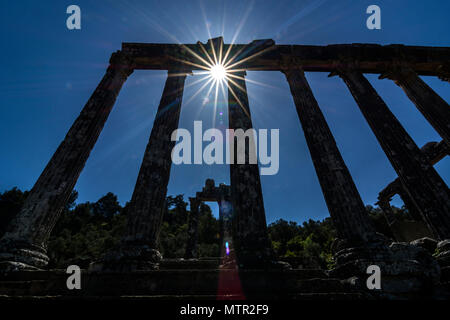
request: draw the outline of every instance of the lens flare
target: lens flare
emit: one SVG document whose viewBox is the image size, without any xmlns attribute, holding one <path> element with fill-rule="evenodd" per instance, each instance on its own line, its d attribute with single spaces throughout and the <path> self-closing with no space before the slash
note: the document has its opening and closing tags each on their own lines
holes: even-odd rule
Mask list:
<svg viewBox="0 0 450 320">
<path fill-rule="evenodd" d="M 221 64 L 216 64 L 210 69 L 210 73 L 213 78 L 217 81 L 221 81 L 225 79 L 227 73 L 225 67 Z"/>
<path fill-rule="evenodd" d="M 226 253 L 228 256 L 230 252 L 229 248 L 229 245 L 227 241 L 225 244 L 226 249 Z"/>
<path fill-rule="evenodd" d="M 244 78 L 243 71 L 248 70 L 242 64 L 271 49 L 271 47 L 265 48 L 253 53 L 245 53 L 252 48 L 245 46 L 233 51 L 235 38 L 233 37 L 232 43 L 228 45 L 224 51 L 223 38 L 218 46 L 212 41 L 208 41 L 208 45 L 204 45 L 198 41 L 198 51 L 186 45 L 180 44 L 186 52 L 192 55 L 190 59 L 186 60 L 173 57 L 174 60 L 181 62 L 187 65 L 193 66 L 195 71 L 194 75 L 202 75 L 202 78 L 191 83 L 183 88 L 185 88 L 204 82 L 184 104 L 187 105 L 198 95 L 204 90 L 207 91 L 200 106 L 205 107 L 212 104 L 214 110 L 213 127 L 215 127 L 216 115 L 220 92 L 225 102 L 227 100 L 227 96 L 231 94 L 247 115 L 247 111 L 240 99 L 240 95 L 238 91 L 247 92 L 239 83 L 241 81 L 249 82 L 260 85 L 265 85 L 260 82 Z M 223 119 L 220 119 L 220 124 L 223 125 Z M 209 99 L 212 92 L 214 98 Z M 228 94 L 225 90 L 228 89 Z"/>
</svg>

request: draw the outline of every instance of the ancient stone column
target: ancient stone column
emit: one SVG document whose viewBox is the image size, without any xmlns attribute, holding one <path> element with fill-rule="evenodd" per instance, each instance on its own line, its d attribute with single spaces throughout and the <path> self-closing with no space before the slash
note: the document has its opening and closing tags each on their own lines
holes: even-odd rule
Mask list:
<svg viewBox="0 0 450 320">
<path fill-rule="evenodd" d="M 127 228 L 126 233 L 119 248 L 107 254 L 101 270 L 122 271 L 149 270 L 157 268 L 162 257 L 157 248 L 159 236 L 165 204 L 167 190 L 172 162 L 171 153 L 176 141 L 171 141 L 171 135 L 178 126 L 185 80 L 188 72 L 182 65 L 168 71 L 168 75 L 160 102 L 140 169 L 135 187 L 127 213 Z"/>
<path fill-rule="evenodd" d="M 90 153 L 98 138 L 114 104 L 121 88 L 127 78 L 132 73 L 133 68 L 126 56 L 119 51 L 112 55 L 109 66 L 105 75 L 52 157 L 30 192 L 20 212 L 10 224 L 8 230 L 1 240 L 0 245 L 0 266 L 7 270 L 14 270 L 26 268 L 43 267 L 49 262 L 46 253 L 46 245 L 51 232 L 58 218 L 72 191 Z"/>
<path fill-rule="evenodd" d="M 301 123 L 314 166 L 332 219 L 338 233 L 338 237 L 355 245 L 367 242 L 374 238 L 374 230 L 364 205 L 348 169 L 339 151 L 334 138 L 305 77 L 303 70 L 297 69 L 284 70 L 294 101 L 299 119 Z"/>
<path fill-rule="evenodd" d="M 398 191 L 398 194 L 402 200 L 405 206 L 408 210 L 411 217 L 412 218 L 416 221 L 422 221 L 422 217 L 420 213 L 420 209 L 418 208 L 417 207 L 414 201 L 403 186 L 401 186 Z"/>
<path fill-rule="evenodd" d="M 186 259 L 198 258 L 197 246 L 198 248 L 198 234 L 199 212 L 199 208 L 201 201 L 196 198 L 189 198 L 190 202 L 190 211 L 188 225 L 188 240 L 186 245 L 185 258 Z"/>
<path fill-rule="evenodd" d="M 450 239 L 450 198 L 449 189 L 430 163 L 428 157 L 423 154 L 368 81 L 359 71 L 350 67 L 339 69 L 338 73 L 347 85 L 365 118 L 398 175 L 407 192 L 416 204 L 429 228 L 438 239 Z"/>
<path fill-rule="evenodd" d="M 231 193 L 233 209 L 233 229 L 234 231 L 233 240 L 238 262 L 240 268 L 263 268 L 272 258 L 272 252 L 270 242 L 268 236 L 262 192 L 258 164 L 250 164 L 249 149 L 257 147 L 251 143 L 246 144 L 244 158 L 245 164 L 238 164 L 237 139 L 230 137 L 234 142 L 234 151 L 230 150 L 234 156 L 231 160 L 230 170 Z M 229 120 L 229 128 L 235 130 L 242 129 L 244 132 L 253 128 L 244 77 L 246 73 L 241 72 L 237 74 L 242 79 L 234 79 L 228 82 L 228 98 Z"/>
<path fill-rule="evenodd" d="M 411 101 L 415 104 L 418 109 L 449 146 L 450 146 L 450 105 L 443 99 L 418 76 L 413 70 L 406 67 L 407 68 L 397 68 L 392 72 L 388 72 L 380 76 L 380 78 L 388 78 L 394 80 L 395 83 L 402 88 Z"/>
<path fill-rule="evenodd" d="M 389 205 L 389 207 L 392 214 L 392 210 L 389 203 L 392 197 L 398 194 L 404 203 L 404 204 L 408 210 L 411 217 L 412 218 L 417 221 L 422 221 L 422 217 L 419 210 L 416 206 L 415 202 L 411 198 L 403 186 L 399 178 L 398 178 L 389 184 L 379 193 L 378 198 L 379 199 L 378 203 L 383 210 L 384 210 L 381 204 L 386 201 Z"/>
<path fill-rule="evenodd" d="M 396 178 L 393 182 L 389 183 L 378 195 L 378 203 L 385 213 L 393 218 L 392 210 L 389 203 L 392 197 L 397 194 L 401 197 L 412 218 L 417 221 L 422 221 L 422 216 L 414 201 L 409 195 L 403 186 L 399 178 Z M 428 142 L 420 149 L 422 153 L 428 157 L 431 165 L 435 164 L 441 160 L 447 155 L 450 154 L 450 147 L 443 140 L 439 142 Z M 392 218 L 387 220 L 394 222 Z"/>
<path fill-rule="evenodd" d="M 389 226 L 390 226 L 396 222 L 396 218 L 392 210 L 392 208 L 390 205 L 390 199 L 381 199 L 383 200 L 379 200 L 377 203 L 382 210 L 384 214 L 386 220 Z"/>
</svg>

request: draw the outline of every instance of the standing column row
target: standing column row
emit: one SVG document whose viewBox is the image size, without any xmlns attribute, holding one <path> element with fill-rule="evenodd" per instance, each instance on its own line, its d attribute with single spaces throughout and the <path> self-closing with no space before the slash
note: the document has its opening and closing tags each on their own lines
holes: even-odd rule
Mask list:
<svg viewBox="0 0 450 320">
<path fill-rule="evenodd" d="M 103 78 L 47 165 L 30 192 L 21 210 L 10 224 L 6 233 L 0 241 L 0 265 L 8 269 L 16 269 L 45 266 L 48 262 L 46 251 L 47 242 L 51 232 L 71 193 L 91 151 L 97 140 L 115 102 L 121 88 L 128 76 L 133 72 L 133 68 L 126 56 L 119 51 L 112 55 L 109 66 Z"/>
<path fill-rule="evenodd" d="M 381 75 L 380 78 L 388 78 L 394 80 L 395 83 L 403 89 L 406 94 L 428 121 L 444 140 L 447 145 L 450 146 L 450 105 L 443 99 L 431 88 L 412 70 L 407 67 L 394 69 L 394 71 Z"/>
<path fill-rule="evenodd" d="M 322 190 L 327 205 L 340 239 L 345 240 L 353 244 L 364 243 L 374 239 L 375 232 L 353 180 L 339 151 L 334 138 L 305 77 L 303 70 L 299 69 L 288 69 L 283 71 L 286 75 L 305 137 L 311 156 Z"/>
<path fill-rule="evenodd" d="M 234 141 L 234 149 L 232 163 L 230 166 L 230 175 L 233 218 L 233 243 L 240 268 L 261 268 L 273 259 L 270 241 L 268 235 L 258 164 L 251 164 L 249 155 L 250 149 L 255 147 L 250 139 L 247 147 L 245 147 L 245 160 L 244 164 L 237 164 L 238 155 L 236 141 Z M 241 129 L 245 131 L 253 128 L 249 106 L 246 85 L 244 77 L 246 72 L 235 73 L 239 78 L 228 82 L 229 128 L 234 130 Z"/>
<path fill-rule="evenodd" d="M 172 162 L 171 155 L 175 142 L 171 140 L 171 135 L 178 127 L 186 75 L 191 72 L 180 65 L 173 69 L 169 70 L 163 93 L 155 118 L 131 200 L 127 212 L 127 226 L 126 233 L 118 247 L 106 255 L 102 270 L 124 271 L 145 270 L 157 268 L 162 257 L 157 248 L 161 226 Z"/>
<path fill-rule="evenodd" d="M 420 211 L 423 218 L 434 235 L 441 240 L 450 238 L 450 196 L 448 187 L 429 162 L 427 158 L 420 150 L 365 77 L 358 71 L 350 67 L 338 69 L 338 73 L 347 85 L 365 118 L 398 175 L 407 193 Z"/>
</svg>

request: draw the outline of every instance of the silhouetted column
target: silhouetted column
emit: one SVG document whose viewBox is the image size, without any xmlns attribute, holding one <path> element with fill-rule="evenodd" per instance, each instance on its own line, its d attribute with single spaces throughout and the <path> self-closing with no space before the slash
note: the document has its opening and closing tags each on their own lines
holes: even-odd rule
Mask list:
<svg viewBox="0 0 450 320">
<path fill-rule="evenodd" d="M 167 190 L 172 162 L 171 153 L 176 141 L 171 141 L 171 135 L 178 127 L 180 113 L 181 109 L 183 92 L 187 71 L 181 66 L 176 69 L 169 70 L 163 93 L 153 125 L 140 169 L 135 187 L 127 213 L 127 231 L 118 252 L 114 251 L 107 255 L 104 270 L 130 271 L 152 269 L 157 268 L 162 257 L 157 249 L 158 241 L 165 204 Z M 108 262 L 112 262 L 111 266 Z"/>
<path fill-rule="evenodd" d="M 411 101 L 415 104 L 417 108 L 424 116 L 433 127 L 450 147 L 450 105 L 444 100 L 418 76 L 413 70 L 407 68 L 403 68 L 382 75 L 380 78 L 388 78 L 394 80 L 395 83 L 402 88 Z"/>
<path fill-rule="evenodd" d="M 303 70 L 297 69 L 288 69 L 283 71 L 287 78 L 294 101 L 299 119 L 301 123 L 316 172 L 331 216 L 338 233 L 339 238 L 347 240 L 352 243 L 362 243 L 374 238 L 374 230 L 368 216 L 367 212 L 352 178 L 337 147 L 335 140 L 323 115 L 305 77 Z"/>
<path fill-rule="evenodd" d="M 190 211 L 188 225 L 188 237 L 185 254 L 185 258 L 188 259 L 197 258 L 198 256 L 197 248 L 198 244 L 198 232 L 199 206 L 201 201 L 196 198 L 189 198 L 190 202 Z"/>
<path fill-rule="evenodd" d="M 126 56 L 119 51 L 111 55 L 110 64 L 105 75 L 52 157 L 30 192 L 19 214 L 14 218 L 0 243 L 0 265 L 7 270 L 11 270 L 35 267 L 42 267 L 48 264 L 48 258 L 46 254 L 46 245 L 51 232 L 63 208 L 67 202 L 86 161 L 100 134 L 114 104 L 121 88 L 128 76 L 133 72 L 133 68 Z"/>
<path fill-rule="evenodd" d="M 407 192 L 416 204 L 430 229 L 438 239 L 448 239 L 450 235 L 450 198 L 449 191 L 445 183 L 429 162 L 428 158 L 423 154 L 368 81 L 360 72 L 351 68 L 339 69 L 339 74 L 349 88 L 360 109 L 402 182 Z"/>
<path fill-rule="evenodd" d="M 238 155 L 236 138 L 231 137 L 234 141 L 234 158 L 230 167 L 231 194 L 233 209 L 233 226 L 234 232 L 233 239 L 238 261 L 239 267 L 248 267 L 263 268 L 265 263 L 272 258 L 271 247 L 268 236 L 262 192 L 258 164 L 250 164 L 249 149 L 257 147 L 250 143 L 246 144 L 245 153 L 245 164 L 237 164 Z M 240 79 L 233 78 L 233 81 L 228 82 L 229 127 L 234 130 L 241 129 L 245 132 L 247 130 L 253 128 L 251 119 L 245 80 L 244 81 L 245 72 L 235 73 Z"/>
</svg>

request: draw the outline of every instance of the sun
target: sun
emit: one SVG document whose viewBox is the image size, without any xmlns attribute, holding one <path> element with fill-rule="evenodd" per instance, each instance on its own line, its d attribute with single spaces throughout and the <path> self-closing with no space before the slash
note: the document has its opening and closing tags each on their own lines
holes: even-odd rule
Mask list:
<svg viewBox="0 0 450 320">
<path fill-rule="evenodd" d="M 248 54 L 243 58 L 242 51 L 248 48 L 245 46 L 239 49 L 232 50 L 234 43 L 229 44 L 224 50 L 223 40 L 217 45 L 212 41 L 207 40 L 210 48 L 206 48 L 201 42 L 198 41 L 199 51 L 193 49 L 188 46 L 180 44 L 186 51 L 191 54 L 194 59 L 185 60 L 173 57 L 173 59 L 187 65 L 193 66 L 195 71 L 193 75 L 203 75 L 200 79 L 196 80 L 189 84 L 189 87 L 203 82 L 200 86 L 184 104 L 187 105 L 204 90 L 207 90 L 201 105 L 203 107 L 212 104 L 214 111 L 214 121 L 213 125 L 215 125 L 215 116 L 218 105 L 219 95 L 226 101 L 229 94 L 233 96 L 242 109 L 246 110 L 240 99 L 237 90 L 247 93 L 240 83 L 243 81 L 250 82 L 257 84 L 262 84 L 250 79 L 245 79 L 241 72 L 246 69 L 238 66 L 267 50 L 261 50 L 250 55 Z M 215 98 L 210 99 L 209 97 L 212 92 Z M 225 90 L 228 89 L 228 94 Z"/>
<path fill-rule="evenodd" d="M 222 64 L 218 63 L 216 64 L 210 68 L 210 74 L 214 80 L 219 81 L 221 81 L 225 79 L 227 74 L 227 72 L 225 68 Z"/>
</svg>

